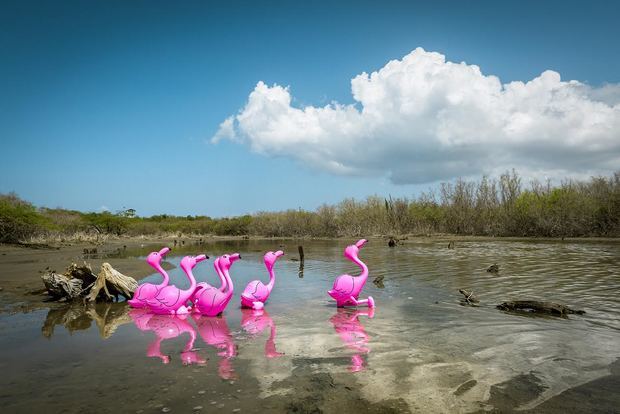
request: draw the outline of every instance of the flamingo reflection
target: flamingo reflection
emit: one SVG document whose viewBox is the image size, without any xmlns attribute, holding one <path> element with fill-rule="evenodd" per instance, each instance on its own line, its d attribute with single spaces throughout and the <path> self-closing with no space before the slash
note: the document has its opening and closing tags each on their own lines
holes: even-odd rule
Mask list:
<svg viewBox="0 0 620 414">
<path fill-rule="evenodd" d="M 284 355 L 284 353 L 278 352 L 275 345 L 276 329 L 274 321 L 264 309 L 256 310 L 243 308 L 241 310 L 242 314 L 241 325 L 244 330 L 253 336 L 260 335 L 268 326 L 270 329 L 270 335 L 265 344 L 265 356 L 268 358 L 275 358 Z"/>
<path fill-rule="evenodd" d="M 197 352 L 193 350 L 196 337 L 196 333 L 193 327 L 185 320 L 186 316 L 168 315 L 158 315 L 151 313 L 145 309 L 132 309 L 129 314 L 137 328 L 143 331 L 152 331 L 157 337 L 147 348 L 146 356 L 151 357 L 158 357 L 165 364 L 170 363 L 170 356 L 166 355 L 161 352 L 161 343 L 165 340 L 175 338 L 185 333 L 189 333 L 189 338 L 184 347 L 181 353 L 181 359 L 184 365 L 197 364 L 205 364 L 206 360 L 199 356 Z"/>
<path fill-rule="evenodd" d="M 366 362 L 362 355 L 370 353 L 371 349 L 367 347 L 370 338 L 359 320 L 359 316 L 366 316 L 369 318 L 374 318 L 375 308 L 363 309 L 365 310 L 339 308 L 336 313 L 330 318 L 330 322 L 333 324 L 334 328 L 347 348 L 352 349 L 355 353 L 351 358 L 351 364 L 348 371 L 355 372 L 363 370 L 366 366 Z"/>
<path fill-rule="evenodd" d="M 216 317 L 210 317 L 197 314 L 192 315 L 192 316 L 202 339 L 206 344 L 214 347 L 219 350 L 218 355 L 220 358 L 218 371 L 219 375 L 222 379 L 232 379 L 236 377 L 231 361 L 237 354 L 237 350 L 235 345 L 226 320 L 224 316 Z"/>
</svg>

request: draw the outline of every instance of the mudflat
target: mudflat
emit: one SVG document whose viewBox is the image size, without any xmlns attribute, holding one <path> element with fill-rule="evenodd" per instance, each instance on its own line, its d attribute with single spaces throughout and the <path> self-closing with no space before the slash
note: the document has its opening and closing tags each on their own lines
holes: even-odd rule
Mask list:
<svg viewBox="0 0 620 414">
<path fill-rule="evenodd" d="M 48 269 L 62 272 L 71 263 L 81 264 L 85 262 L 91 266 L 94 272 L 98 273 L 102 263 L 108 262 L 117 270 L 138 280 L 154 272 L 145 262 L 126 255 L 126 252 L 146 249 L 150 247 L 154 249 L 173 244 L 173 239 L 128 239 L 112 240 L 99 245 L 95 245 L 91 243 L 80 243 L 57 245 L 46 245 L 33 247 L 10 245 L 0 245 L 0 311 L 28 311 L 52 305 L 46 302 L 47 296 L 40 276 Z M 90 253 L 85 253 L 87 249 Z"/>
</svg>

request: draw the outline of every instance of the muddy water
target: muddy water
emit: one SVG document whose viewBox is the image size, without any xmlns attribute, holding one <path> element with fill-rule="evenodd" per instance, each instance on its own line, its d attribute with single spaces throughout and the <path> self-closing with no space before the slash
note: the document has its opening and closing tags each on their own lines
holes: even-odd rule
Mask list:
<svg viewBox="0 0 620 414">
<path fill-rule="evenodd" d="M 462 241 L 450 250 L 443 241 L 412 241 L 392 249 L 379 242 L 367 244 L 360 255 L 372 272 L 362 296 L 373 295 L 377 309 L 337 310 L 326 294 L 336 274 L 357 270 L 342 257 L 343 241 L 303 241 L 306 257 L 302 275 L 297 261 L 297 243 L 289 241 L 240 241 L 184 247 L 168 257 L 173 283 L 186 287 L 188 283 L 178 267 L 182 254 L 205 252 L 211 256 L 239 250 L 243 257 L 230 269 L 237 294 L 221 318 L 192 318 L 155 317 L 127 309 L 125 304 L 61 307 L 15 315 L 0 314 L 0 404 L 3 412 L 237 412 L 476 412 L 480 411 L 587 412 L 618 412 L 620 401 L 620 243 L 607 242 Z M 288 253 L 276 264 L 277 284 L 264 313 L 238 309 L 238 296 L 247 282 L 258 277 L 267 280 L 261 253 L 281 248 Z M 553 300 L 587 312 L 567 319 L 503 313 L 493 307 L 500 302 L 519 299 Z M 482 302 L 480 308 L 460 306 L 458 288 L 472 289 Z M 210 260 L 194 269 L 197 279 L 217 283 Z M 121 253 L 143 261 L 149 248 Z M 495 262 L 501 267 L 498 274 L 487 273 L 486 268 Z M 384 276 L 382 289 L 371 283 L 376 276 Z M 160 277 L 153 275 L 146 280 L 157 281 Z"/>
</svg>

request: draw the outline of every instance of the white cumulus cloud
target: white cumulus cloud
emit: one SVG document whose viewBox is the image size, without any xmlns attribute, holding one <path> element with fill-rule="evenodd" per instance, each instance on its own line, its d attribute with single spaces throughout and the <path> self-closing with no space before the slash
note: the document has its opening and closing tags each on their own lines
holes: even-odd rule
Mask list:
<svg viewBox="0 0 620 414">
<path fill-rule="evenodd" d="M 290 88 L 277 85 L 269 86 L 261 81 L 250 94 L 246 105 L 236 114 L 223 121 L 212 142 L 228 139 L 248 144 L 257 153 L 294 158 L 312 167 L 338 174 L 388 176 L 394 183 L 421 183 L 461 176 L 492 174 L 512 168 L 525 173 L 543 173 L 550 176 L 605 174 L 620 168 L 620 86 L 612 83 L 596 88 L 574 80 L 562 81 L 559 73 L 549 70 L 527 82 L 502 83 L 498 77 L 483 74 L 478 66 L 447 61 L 444 55 L 418 48 L 399 60 L 392 60 L 379 70 L 369 74 L 364 72 L 352 79 L 351 88 L 355 104 L 346 105 L 335 102 L 323 107 L 293 107 Z"/>
</svg>

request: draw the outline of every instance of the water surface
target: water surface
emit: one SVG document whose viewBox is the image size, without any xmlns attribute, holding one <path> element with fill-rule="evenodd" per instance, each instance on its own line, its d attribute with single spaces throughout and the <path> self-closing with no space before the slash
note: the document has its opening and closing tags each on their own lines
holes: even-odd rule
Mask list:
<svg viewBox="0 0 620 414">
<path fill-rule="evenodd" d="M 222 318 L 153 317 L 128 309 L 124 303 L 91 307 L 54 305 L 50 310 L 13 315 L 1 314 L 0 403 L 4 412 L 214 412 L 296 411 L 427 412 L 527 411 L 544 412 L 618 412 L 620 376 L 620 243 L 607 242 L 462 241 L 449 250 L 446 242 L 434 240 L 411 241 L 392 249 L 382 242 L 371 242 L 362 249 L 361 258 L 369 265 L 371 276 L 361 296 L 373 295 L 378 308 L 337 309 L 326 293 L 337 274 L 356 273 L 356 267 L 342 257 L 344 241 L 304 241 L 305 261 L 302 274 L 296 259 L 298 241 L 225 241 L 177 249 L 167 258 L 173 283 L 185 288 L 189 284 L 178 267 L 182 254 L 205 252 L 211 256 L 238 250 L 243 256 L 231 269 L 236 294 Z M 281 248 L 288 254 L 276 263 L 277 284 L 264 312 L 239 309 L 239 295 L 248 281 L 258 278 L 268 281 L 261 254 Z M 520 299 L 553 300 L 588 313 L 561 318 L 504 313 L 494 308 L 497 303 Z M 481 307 L 460 306 L 459 288 L 472 289 L 481 301 Z M 196 278 L 217 284 L 211 260 L 197 265 Z M 160 246 L 148 246 L 141 250 L 121 252 L 142 261 L 148 252 Z M 495 262 L 501 267 L 498 274 L 487 273 L 486 268 Z M 371 279 L 384 275 L 383 289 L 373 284 Z M 145 280 L 160 280 L 153 274 Z"/>
</svg>

